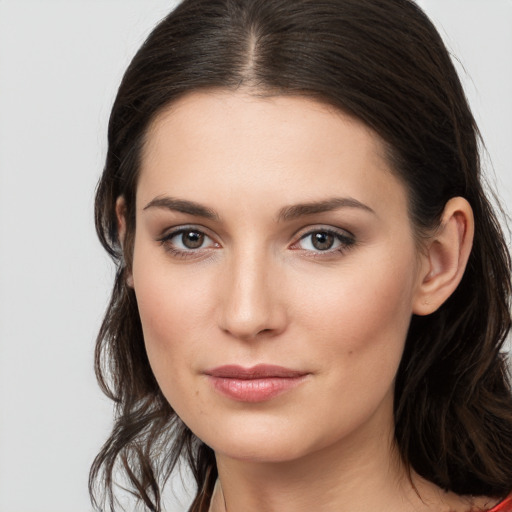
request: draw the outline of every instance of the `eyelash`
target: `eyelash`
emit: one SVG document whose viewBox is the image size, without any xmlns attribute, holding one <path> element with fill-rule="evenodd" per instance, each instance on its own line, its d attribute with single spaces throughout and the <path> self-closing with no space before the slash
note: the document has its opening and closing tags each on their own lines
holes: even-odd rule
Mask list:
<svg viewBox="0 0 512 512">
<path fill-rule="evenodd" d="M 330 228 L 320 228 L 310 229 L 306 232 L 302 234 L 296 242 L 289 247 L 293 250 L 299 250 L 308 253 L 308 257 L 316 258 L 332 256 L 337 253 L 342 255 L 357 243 L 353 235 Z M 214 248 L 220 248 L 221 246 L 205 233 L 203 229 L 192 226 L 185 226 L 174 230 L 157 239 L 157 240 L 164 248 L 166 252 L 170 253 L 174 257 L 183 259 L 188 258 L 196 258 L 200 256 L 205 249 Z M 202 243 L 198 248 L 179 249 L 171 242 L 174 238 L 187 233 L 195 233 L 212 242 L 211 246 L 204 248 Z M 321 234 L 334 237 L 334 243 L 339 242 L 336 247 L 323 250 L 317 249 L 318 250 L 305 249 L 298 247 L 299 243 L 316 234 Z"/>
</svg>

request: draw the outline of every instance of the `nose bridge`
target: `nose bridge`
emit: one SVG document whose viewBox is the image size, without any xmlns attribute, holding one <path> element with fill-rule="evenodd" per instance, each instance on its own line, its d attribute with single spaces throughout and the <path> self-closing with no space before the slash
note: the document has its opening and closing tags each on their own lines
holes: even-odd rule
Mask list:
<svg viewBox="0 0 512 512">
<path fill-rule="evenodd" d="M 263 333 L 268 335 L 280 333 L 284 327 L 286 320 L 281 310 L 276 271 L 276 263 L 268 253 L 260 247 L 245 247 L 233 252 L 226 269 L 224 293 L 222 299 L 221 328 L 237 338 L 244 339 L 252 339 Z"/>
</svg>

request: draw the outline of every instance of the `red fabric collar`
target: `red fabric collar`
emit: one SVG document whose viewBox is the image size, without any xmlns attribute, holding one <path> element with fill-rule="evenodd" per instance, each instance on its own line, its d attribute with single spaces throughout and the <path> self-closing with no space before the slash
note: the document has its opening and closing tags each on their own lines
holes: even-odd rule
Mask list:
<svg viewBox="0 0 512 512">
<path fill-rule="evenodd" d="M 497 505 L 493 508 L 488 511 L 489 512 L 512 512 L 512 495 L 502 501 Z"/>
</svg>

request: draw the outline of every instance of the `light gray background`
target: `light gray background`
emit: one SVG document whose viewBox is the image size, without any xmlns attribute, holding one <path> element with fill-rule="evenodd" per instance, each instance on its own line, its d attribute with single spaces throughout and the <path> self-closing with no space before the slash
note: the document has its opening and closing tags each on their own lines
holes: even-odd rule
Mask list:
<svg viewBox="0 0 512 512">
<path fill-rule="evenodd" d="M 124 68 L 153 25 L 176 3 L 168 0 L 0 0 L 0 512 L 90 512 L 86 487 L 89 464 L 110 430 L 112 408 L 97 388 L 92 369 L 93 344 L 112 282 L 112 267 L 96 241 L 92 214 L 93 192 L 102 167 L 106 143 L 106 125 L 113 98 Z M 420 2 L 439 27 L 447 43 L 463 65 L 458 65 L 495 168 L 495 179 L 504 204 L 508 207 L 512 198 L 512 0 L 424 0 Z M 177 504 L 171 510 L 183 510 Z"/>
</svg>

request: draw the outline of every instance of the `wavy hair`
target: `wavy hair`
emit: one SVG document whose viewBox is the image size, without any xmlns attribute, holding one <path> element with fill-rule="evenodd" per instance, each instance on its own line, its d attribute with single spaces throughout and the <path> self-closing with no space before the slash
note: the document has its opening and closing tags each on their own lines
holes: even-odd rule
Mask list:
<svg viewBox="0 0 512 512">
<path fill-rule="evenodd" d="M 154 29 L 131 62 L 122 80 L 109 120 L 107 161 L 97 189 L 95 208 L 96 227 L 101 242 L 118 267 L 112 297 L 97 339 L 95 362 L 99 384 L 117 406 L 114 429 L 92 465 L 89 486 L 96 509 L 116 508 L 116 474 L 123 473 L 126 487 L 148 511 L 162 512 L 162 489 L 182 457 L 191 469 L 198 487 L 190 512 L 207 511 L 217 473 L 213 451 L 193 435 L 162 395 L 147 359 L 134 290 L 126 285 L 126 271 L 131 268 L 135 223 L 135 198 L 141 153 L 149 124 L 162 109 L 191 91 L 216 88 L 233 91 L 243 87 L 256 94 L 307 96 L 329 104 L 365 123 L 384 140 L 392 168 L 408 189 L 410 215 L 418 235 L 438 225 L 445 205 L 451 197 L 462 196 L 470 202 L 475 217 L 475 238 L 468 265 L 459 287 L 437 312 L 425 317 L 413 316 L 396 381 L 394 409 L 396 442 L 404 463 L 425 478 L 454 493 L 502 497 L 512 490 L 512 398 L 507 364 L 501 350 L 510 326 L 511 264 L 502 231 L 484 189 L 479 160 L 479 133 L 454 67 L 439 34 L 420 8 L 412 0 L 185 0 Z M 123 248 L 119 244 L 115 207 L 119 196 L 125 199 L 127 230 Z"/>
</svg>

